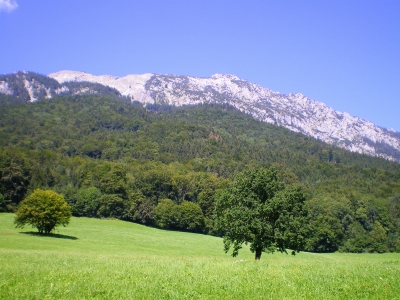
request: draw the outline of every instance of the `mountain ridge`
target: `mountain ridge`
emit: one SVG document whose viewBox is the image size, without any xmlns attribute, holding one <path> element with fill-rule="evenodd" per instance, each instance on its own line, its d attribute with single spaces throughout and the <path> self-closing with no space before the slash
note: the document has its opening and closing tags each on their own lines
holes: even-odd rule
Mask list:
<svg viewBox="0 0 400 300">
<path fill-rule="evenodd" d="M 124 77 L 102 76 L 95 76 L 84 72 L 66 71 L 62 71 L 48 75 L 60 82 L 82 80 L 102 83 L 117 89 L 124 95 L 144 103 L 156 103 L 180 106 L 214 102 L 219 103 L 228 103 L 262 121 L 285 127 L 293 131 L 305 134 L 351 151 L 381 157 L 395 161 L 400 161 L 400 134 L 394 131 L 377 126 L 371 122 L 351 115 L 345 112 L 338 112 L 321 102 L 312 100 L 300 93 L 281 94 L 253 83 L 241 79 L 235 75 L 227 74 L 215 74 L 208 78 L 203 78 L 188 76 L 154 74 L 130 75 Z M 144 75 L 147 80 L 143 88 L 138 82 L 139 75 L 143 81 Z M 129 89 L 121 86 L 124 82 L 129 85 Z"/>
<path fill-rule="evenodd" d="M 136 100 L 144 104 L 191 105 L 211 103 L 229 104 L 261 121 L 281 126 L 351 151 L 384 158 L 390 160 L 400 162 L 400 133 L 393 130 L 380 127 L 369 121 L 354 117 L 347 113 L 337 111 L 321 102 L 313 100 L 300 93 L 282 94 L 256 84 L 241 79 L 235 75 L 229 74 L 215 74 L 210 77 L 200 77 L 146 73 L 138 75 L 132 74 L 122 77 L 116 77 L 108 75 L 96 76 L 85 72 L 65 70 L 50 74 L 46 77 L 55 81 L 60 85 L 53 89 L 41 87 L 43 98 L 50 98 L 54 95 L 68 92 L 78 94 L 99 92 L 88 87 L 70 91 L 71 82 L 100 84 L 112 88 L 117 96 L 116 90 L 122 96 L 128 97 L 132 101 Z M 36 101 L 35 94 L 35 83 L 24 78 L 24 84 L 30 95 L 30 101 Z M 0 79 L 0 93 L 7 94 L 13 94 L 12 90 L 8 88 L 3 75 Z"/>
</svg>

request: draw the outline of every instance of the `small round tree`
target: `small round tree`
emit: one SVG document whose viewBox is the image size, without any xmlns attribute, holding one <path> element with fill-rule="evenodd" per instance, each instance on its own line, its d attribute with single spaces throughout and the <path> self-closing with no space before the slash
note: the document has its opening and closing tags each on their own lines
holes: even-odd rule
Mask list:
<svg viewBox="0 0 400 300">
<path fill-rule="evenodd" d="M 37 228 L 40 233 L 48 234 L 56 227 L 60 225 L 66 226 L 68 224 L 71 217 L 71 210 L 69 206 L 62 195 L 50 190 L 46 190 L 36 189 L 33 193 L 22 201 L 19 205 L 14 222 L 17 228 L 22 228 L 27 224 Z"/>
</svg>

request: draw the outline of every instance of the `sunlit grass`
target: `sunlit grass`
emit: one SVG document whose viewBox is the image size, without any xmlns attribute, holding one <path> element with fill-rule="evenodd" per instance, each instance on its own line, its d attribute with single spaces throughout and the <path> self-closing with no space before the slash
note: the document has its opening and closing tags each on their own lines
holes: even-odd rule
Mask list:
<svg viewBox="0 0 400 300">
<path fill-rule="evenodd" d="M 28 227 L 23 230 L 13 228 L 13 214 L 0 214 L 0 299 L 400 299 L 400 255 L 396 254 L 323 254 L 301 253 L 294 257 L 285 254 L 263 255 L 260 262 L 255 262 L 249 250 L 244 248 L 237 259 L 224 254 L 221 239 L 208 236 L 159 230 L 121 221 L 74 218 L 69 226 L 58 230 L 59 237 L 44 237 L 20 233 L 34 230 Z"/>
</svg>

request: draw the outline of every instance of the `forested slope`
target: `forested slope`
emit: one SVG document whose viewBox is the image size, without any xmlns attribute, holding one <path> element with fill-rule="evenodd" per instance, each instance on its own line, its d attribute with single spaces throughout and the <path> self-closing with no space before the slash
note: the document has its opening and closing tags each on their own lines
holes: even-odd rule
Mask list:
<svg viewBox="0 0 400 300">
<path fill-rule="evenodd" d="M 286 129 L 260 122 L 228 106 L 206 105 L 182 107 L 152 106 L 145 108 L 139 103 L 130 104 L 123 99 L 98 96 L 62 96 L 34 103 L 12 104 L 7 96 L 2 95 L 0 115 L 0 210 L 11 210 L 36 187 L 49 188 L 63 194 L 71 205 L 75 216 L 112 217 L 166 228 L 219 234 L 214 230 L 213 207 L 215 193 L 240 171 L 257 166 L 275 166 L 280 172 L 281 179 L 289 184 L 300 183 L 307 190 L 311 229 L 307 249 L 313 251 L 374 251 L 379 252 L 400 250 L 398 235 L 400 226 L 399 218 L 400 164 L 369 156 L 351 153 Z"/>
</svg>

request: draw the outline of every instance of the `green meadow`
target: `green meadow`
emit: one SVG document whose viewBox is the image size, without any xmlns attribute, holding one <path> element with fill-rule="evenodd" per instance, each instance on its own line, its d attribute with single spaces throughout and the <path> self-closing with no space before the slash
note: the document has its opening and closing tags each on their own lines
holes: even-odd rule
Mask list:
<svg viewBox="0 0 400 300">
<path fill-rule="evenodd" d="M 246 248 L 242 249 L 238 257 L 234 258 L 224 253 L 222 239 L 210 236 L 161 230 L 123 221 L 80 218 L 73 218 L 69 226 L 57 228 L 54 236 L 37 236 L 33 228 L 16 229 L 13 224 L 14 214 L 0 213 L 0 299 L 400 299 L 400 254 L 326 254 L 300 253 L 294 257 L 286 254 L 263 254 L 259 262 L 254 261 L 252 253 Z"/>
</svg>

